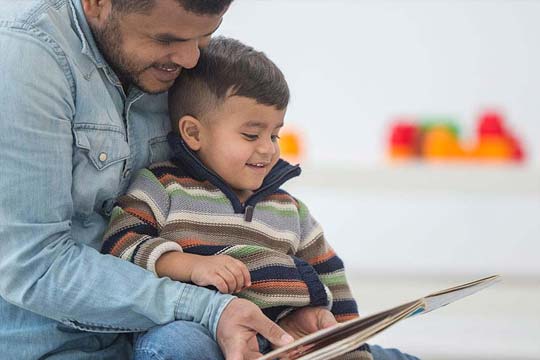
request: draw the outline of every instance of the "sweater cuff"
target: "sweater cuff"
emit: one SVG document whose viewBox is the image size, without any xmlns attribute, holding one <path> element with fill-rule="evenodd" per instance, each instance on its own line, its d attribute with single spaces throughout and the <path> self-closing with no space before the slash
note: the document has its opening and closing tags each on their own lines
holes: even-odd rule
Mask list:
<svg viewBox="0 0 540 360">
<path fill-rule="evenodd" d="M 323 284 L 325 292 L 326 292 L 328 303 L 325 308 L 330 311 L 331 311 L 333 304 L 333 295 L 331 291 L 328 286 L 327 286 Z"/>
<path fill-rule="evenodd" d="M 177 243 L 172 241 L 164 240 L 160 239 L 158 244 L 152 250 L 148 255 L 148 259 L 146 264 L 146 268 L 151 271 L 157 276 L 156 267 L 156 263 L 159 258 L 164 254 L 168 252 L 174 251 L 183 252 L 182 247 Z"/>
</svg>

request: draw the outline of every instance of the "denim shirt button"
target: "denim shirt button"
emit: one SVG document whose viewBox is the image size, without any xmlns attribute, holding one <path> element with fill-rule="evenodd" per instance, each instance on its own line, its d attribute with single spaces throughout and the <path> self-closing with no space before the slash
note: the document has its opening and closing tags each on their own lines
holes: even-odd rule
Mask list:
<svg viewBox="0 0 540 360">
<path fill-rule="evenodd" d="M 106 161 L 108 157 L 106 153 L 103 152 L 99 154 L 99 159 L 101 162 L 105 162 Z"/>
</svg>

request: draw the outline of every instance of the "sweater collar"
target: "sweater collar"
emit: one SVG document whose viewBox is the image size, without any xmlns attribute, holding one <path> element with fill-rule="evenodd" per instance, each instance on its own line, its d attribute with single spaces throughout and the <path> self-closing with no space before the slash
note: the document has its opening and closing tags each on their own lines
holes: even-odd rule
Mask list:
<svg viewBox="0 0 540 360">
<path fill-rule="evenodd" d="M 189 176 L 199 181 L 208 181 L 221 190 L 229 199 L 235 208 L 235 212 L 243 213 L 246 207 L 253 206 L 259 201 L 266 196 L 273 193 L 278 189 L 287 181 L 301 174 L 301 170 L 299 165 L 292 165 L 283 159 L 279 159 L 264 180 L 260 188 L 253 193 L 244 204 L 241 204 L 238 197 L 219 175 L 206 167 L 198 157 L 187 145 L 179 135 L 171 132 L 167 138 L 174 155 L 174 160 L 180 163 Z"/>
</svg>

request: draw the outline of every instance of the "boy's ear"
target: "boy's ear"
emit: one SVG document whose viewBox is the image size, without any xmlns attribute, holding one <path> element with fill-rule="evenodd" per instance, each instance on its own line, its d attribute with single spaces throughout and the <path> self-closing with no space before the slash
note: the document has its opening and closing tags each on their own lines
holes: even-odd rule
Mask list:
<svg viewBox="0 0 540 360">
<path fill-rule="evenodd" d="M 196 151 L 200 149 L 201 145 L 201 141 L 200 137 L 202 124 L 198 119 L 190 115 L 185 115 L 180 118 L 178 125 L 180 134 L 184 140 L 191 150 Z"/>
</svg>

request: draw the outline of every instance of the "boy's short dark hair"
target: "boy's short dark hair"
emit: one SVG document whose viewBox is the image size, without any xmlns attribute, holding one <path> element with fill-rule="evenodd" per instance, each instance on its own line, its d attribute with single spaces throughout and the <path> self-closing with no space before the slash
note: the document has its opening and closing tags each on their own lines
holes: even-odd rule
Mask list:
<svg viewBox="0 0 540 360">
<path fill-rule="evenodd" d="M 233 0 L 177 0 L 175 1 L 187 11 L 200 15 L 216 15 L 224 11 L 226 7 L 228 7 Z M 112 0 L 112 5 L 115 10 L 126 13 L 134 12 L 141 13 L 146 13 L 151 11 L 157 0 Z"/>
<path fill-rule="evenodd" d="M 273 106 L 279 110 L 283 110 L 287 107 L 290 95 L 288 86 L 283 74 L 275 64 L 262 52 L 257 51 L 251 47 L 243 44 L 238 40 L 222 37 L 217 37 L 212 39 L 207 47 L 201 50 L 200 58 L 197 65 L 192 69 L 184 69 L 169 92 L 169 113 L 173 130 L 178 133 L 178 120 L 185 115 L 190 115 L 201 120 L 209 112 L 221 104 L 230 96 L 241 96 L 250 98 L 263 105 Z"/>
</svg>

